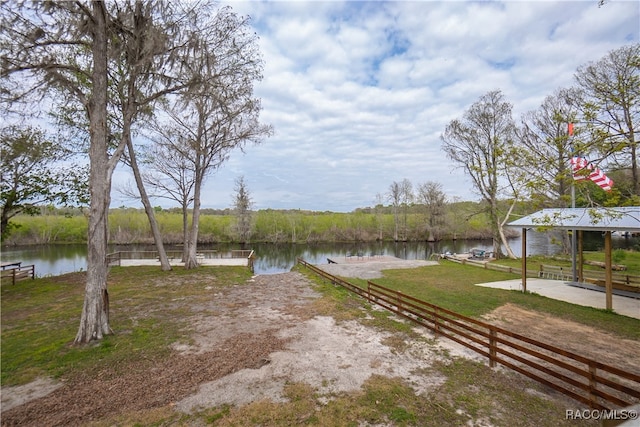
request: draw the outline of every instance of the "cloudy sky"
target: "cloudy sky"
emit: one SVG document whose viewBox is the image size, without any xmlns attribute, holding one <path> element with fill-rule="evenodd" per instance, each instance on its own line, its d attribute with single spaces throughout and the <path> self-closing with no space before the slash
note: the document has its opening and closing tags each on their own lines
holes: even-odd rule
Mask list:
<svg viewBox="0 0 640 427">
<path fill-rule="evenodd" d="M 246 153 L 236 152 L 224 166 L 206 182 L 202 207 L 223 208 L 231 206 L 235 178 L 244 175 L 256 209 L 277 208 L 348 212 L 358 207 L 373 206 L 377 193 L 384 195 L 392 182 L 407 178 L 415 185 L 429 181 L 440 182 L 449 199 L 478 200 L 469 180 L 442 152 L 440 136 L 450 121 L 461 116 L 482 94 L 499 89 L 514 106 L 514 118 L 539 106 L 555 89 L 571 86 L 577 67 L 600 59 L 611 50 L 640 41 L 640 2 L 612 0 L 600 7 L 597 1 L 509 1 L 505 2 L 417 1 L 408 2 L 312 1 L 229 1 L 238 14 L 250 16 L 265 61 L 264 80 L 257 85 L 254 93 L 263 100 L 262 122 L 272 124 L 276 133 L 260 145 L 247 147 Z M 120 206 L 119 196 L 114 194 L 113 205 Z"/>
</svg>

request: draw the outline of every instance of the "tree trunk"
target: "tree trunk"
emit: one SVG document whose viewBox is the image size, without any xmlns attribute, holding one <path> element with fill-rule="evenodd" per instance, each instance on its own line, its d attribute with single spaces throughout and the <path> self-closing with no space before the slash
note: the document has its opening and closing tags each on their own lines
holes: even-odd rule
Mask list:
<svg viewBox="0 0 640 427">
<path fill-rule="evenodd" d="M 182 207 L 183 234 L 183 247 L 182 262 L 186 264 L 189 254 L 189 246 L 190 248 L 189 239 L 188 216 L 188 202 L 185 200 L 183 200 Z"/>
<path fill-rule="evenodd" d="M 502 222 L 498 226 L 500 236 L 502 243 L 505 247 L 508 257 L 512 259 L 516 259 L 517 258 L 512 250 L 504 233 L 504 227 L 510 216 L 515 206 L 515 201 L 513 201 L 511 205 Z"/>
<path fill-rule="evenodd" d="M 163 241 L 156 218 L 147 193 L 138 167 L 132 142 L 129 134 L 127 137 L 127 145 L 129 153 L 129 158 L 141 200 L 148 218 L 156 247 L 158 252 L 162 271 L 170 271 L 172 268 L 170 264 L 164 248 Z"/>
<path fill-rule="evenodd" d="M 200 197 L 202 181 L 201 171 L 196 171 L 196 176 L 194 190 L 193 208 L 191 229 L 189 241 L 188 255 L 185 261 L 185 268 L 190 269 L 197 268 L 199 265 L 197 261 L 197 247 L 199 228 L 200 202 Z"/>
<path fill-rule="evenodd" d="M 93 67 L 92 76 L 93 82 L 92 93 L 87 106 L 90 125 L 90 146 L 89 150 L 90 164 L 90 210 L 88 234 L 87 277 L 84 301 L 80 324 L 74 343 L 78 344 L 101 339 L 112 332 L 109 323 L 109 298 L 107 288 L 107 263 L 106 259 L 108 236 L 108 212 L 110 201 L 111 180 L 112 170 L 109 166 L 107 121 L 107 30 L 106 13 L 103 3 L 95 1 L 92 5 L 94 18 L 93 29 Z"/>
</svg>

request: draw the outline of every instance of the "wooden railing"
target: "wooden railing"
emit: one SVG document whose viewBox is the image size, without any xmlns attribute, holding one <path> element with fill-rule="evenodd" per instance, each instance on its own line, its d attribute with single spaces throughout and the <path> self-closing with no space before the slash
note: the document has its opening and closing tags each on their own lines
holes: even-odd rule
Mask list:
<svg viewBox="0 0 640 427">
<path fill-rule="evenodd" d="M 490 366 L 494 366 L 498 363 L 546 385 L 594 409 L 607 410 L 628 406 L 640 400 L 640 375 L 636 372 L 629 372 L 560 348 L 463 315 L 368 281 L 366 290 L 358 287 L 342 279 L 325 272 L 299 258 L 298 262 L 333 283 L 345 287 L 370 301 L 433 331 L 434 335 L 448 338 L 488 358 Z"/>
<path fill-rule="evenodd" d="M 200 259 L 214 259 L 237 258 L 247 258 L 249 267 L 253 270 L 253 264 L 255 257 L 255 252 L 252 250 L 233 250 L 229 252 L 220 252 L 216 250 L 204 250 L 198 251 L 197 256 Z M 117 252 L 107 254 L 107 262 L 109 266 L 121 266 L 121 260 L 132 259 L 158 259 L 159 256 L 158 251 L 119 251 Z M 170 261 L 182 259 L 182 251 L 165 251 Z"/>
<path fill-rule="evenodd" d="M 535 277 L 547 279 L 569 281 L 573 281 L 573 274 L 571 269 L 565 267 L 546 265 L 541 265 L 538 270 L 527 269 L 527 277 Z M 622 290 L 634 292 L 640 292 L 640 277 L 626 274 L 612 273 L 612 279 L 614 287 Z M 522 269 L 517 267 L 513 267 L 487 262 L 482 262 L 471 259 L 460 259 L 452 257 L 447 257 L 447 260 L 459 263 L 481 267 L 487 269 L 506 272 L 521 275 Z M 604 286 L 605 276 L 605 272 L 593 270 L 583 270 L 583 281 L 586 282 Z"/>
<path fill-rule="evenodd" d="M 558 266 L 544 265 L 540 265 L 538 277 L 548 279 L 571 281 L 573 280 L 572 269 Z M 632 292 L 640 292 L 640 277 L 626 274 L 612 273 L 612 283 L 614 288 Z M 605 286 L 605 271 L 583 270 L 583 282 L 595 284 L 601 286 Z"/>
<path fill-rule="evenodd" d="M 19 266 L 2 270 L 0 274 L 2 281 L 10 279 L 14 285 L 17 281 L 29 278 L 35 279 L 35 265 L 27 265 L 25 266 Z"/>
</svg>

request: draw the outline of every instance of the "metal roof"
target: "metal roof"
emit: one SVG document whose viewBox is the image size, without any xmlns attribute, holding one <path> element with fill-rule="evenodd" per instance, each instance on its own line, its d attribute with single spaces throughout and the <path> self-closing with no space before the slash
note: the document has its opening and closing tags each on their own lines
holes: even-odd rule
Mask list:
<svg viewBox="0 0 640 427">
<path fill-rule="evenodd" d="M 511 222 L 507 225 L 513 227 L 527 228 L 548 227 L 571 230 L 600 231 L 617 231 L 640 232 L 640 206 L 632 207 L 590 208 L 563 208 L 545 209 Z"/>
</svg>

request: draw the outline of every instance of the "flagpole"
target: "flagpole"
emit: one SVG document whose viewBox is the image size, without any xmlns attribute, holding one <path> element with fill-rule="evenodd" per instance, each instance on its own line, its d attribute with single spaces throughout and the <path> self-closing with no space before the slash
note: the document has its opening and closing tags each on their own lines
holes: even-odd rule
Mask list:
<svg viewBox="0 0 640 427">
<path fill-rule="evenodd" d="M 572 257 L 572 274 L 573 282 L 578 282 L 577 273 L 577 263 L 576 259 L 577 247 L 577 230 L 573 228 L 572 233 L 571 245 Z M 573 178 L 573 172 L 572 170 L 571 191 L 571 205 L 572 209 L 575 209 L 575 181 Z M 568 133 L 570 139 L 573 135 L 573 123 L 568 123 Z M 573 143 L 571 146 L 572 156 L 576 156 L 573 149 Z"/>
<path fill-rule="evenodd" d="M 572 247 L 572 270 L 573 282 L 578 282 L 577 273 L 577 262 L 576 258 L 577 248 L 577 230 L 573 228 L 572 233 L 572 239 L 571 243 Z M 572 181 L 571 190 L 572 208 L 575 208 L 575 183 L 573 179 Z"/>
</svg>

